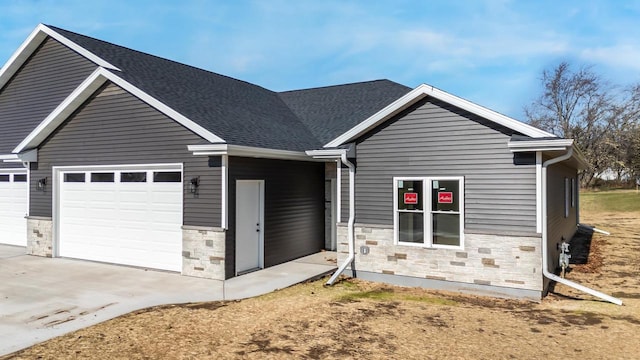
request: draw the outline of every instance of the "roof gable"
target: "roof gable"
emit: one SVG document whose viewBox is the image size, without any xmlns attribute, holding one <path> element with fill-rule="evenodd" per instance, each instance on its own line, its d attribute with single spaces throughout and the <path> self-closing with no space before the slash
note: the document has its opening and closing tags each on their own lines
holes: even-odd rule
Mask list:
<svg viewBox="0 0 640 360">
<path fill-rule="evenodd" d="M 51 37 L 47 37 L 31 55 L 23 62 L 18 71 L 11 76 L 7 75 L 8 80 L 0 90 L 0 154 L 8 154 L 54 109 L 83 81 L 97 68 L 95 64 L 62 44 Z M 47 66 L 54 63 L 56 66 Z"/>
<path fill-rule="evenodd" d="M 78 45 L 63 36 L 51 28 L 41 24 L 39 24 L 9 59 L 5 65 L 0 70 L 0 89 L 6 84 L 27 60 L 38 48 L 48 36 L 53 38 L 98 65 L 107 69 L 120 70 L 115 66 Z"/>
<path fill-rule="evenodd" d="M 450 104 L 522 134 L 533 138 L 548 137 L 555 137 L 554 135 L 531 126 L 486 108 L 428 85 L 423 84 L 398 99 L 370 117 L 324 145 L 327 148 L 337 147 L 352 141 L 385 122 L 425 97 L 429 96 Z"/>
<path fill-rule="evenodd" d="M 98 89 L 108 81 L 112 82 L 187 128 L 208 141 L 213 143 L 218 142 L 224 142 L 223 138 L 218 137 L 164 104 L 150 96 L 123 79 L 109 71 L 103 68 L 98 68 L 79 86 L 52 112 L 13 150 L 13 153 L 19 153 L 36 147 L 41 143 L 76 110 Z"/>
</svg>

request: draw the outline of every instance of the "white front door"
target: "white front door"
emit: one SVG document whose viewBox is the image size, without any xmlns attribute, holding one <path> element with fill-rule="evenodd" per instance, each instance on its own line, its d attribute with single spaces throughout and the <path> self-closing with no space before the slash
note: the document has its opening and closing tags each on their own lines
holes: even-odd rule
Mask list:
<svg viewBox="0 0 640 360">
<path fill-rule="evenodd" d="M 264 182 L 261 180 L 236 180 L 236 223 L 235 228 L 236 236 L 236 274 L 238 275 L 263 268 L 263 224 Z"/>
<path fill-rule="evenodd" d="M 25 217 L 27 213 L 28 184 L 26 170 L 20 169 L 12 170 L 0 169 L 0 244 L 5 244 L 23 246 L 27 246 L 27 225 Z"/>
<path fill-rule="evenodd" d="M 59 171 L 58 252 L 59 256 L 176 271 L 182 271 L 182 193 L 183 185 L 181 168 L 142 168 L 138 167 L 129 169 L 81 169 Z"/>
</svg>

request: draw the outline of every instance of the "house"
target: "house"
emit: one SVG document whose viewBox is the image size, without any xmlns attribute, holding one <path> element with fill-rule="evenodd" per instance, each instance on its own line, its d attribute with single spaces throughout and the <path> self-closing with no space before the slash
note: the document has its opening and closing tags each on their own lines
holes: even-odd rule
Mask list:
<svg viewBox="0 0 640 360">
<path fill-rule="evenodd" d="M 187 275 L 223 280 L 321 251 L 338 248 L 340 273 L 349 267 L 358 277 L 381 281 L 539 299 L 549 286 L 542 272 L 556 270 L 558 244 L 571 238 L 579 220 L 576 175 L 585 162 L 571 139 L 562 139 L 425 84 L 413 90 L 391 81 L 381 80 L 319 88 L 279 92 L 51 26 L 39 25 L 0 71 L 0 208 L 16 208 L 0 214 L 3 243 L 24 245 L 31 255 L 76 258 L 174 271 Z"/>
</svg>

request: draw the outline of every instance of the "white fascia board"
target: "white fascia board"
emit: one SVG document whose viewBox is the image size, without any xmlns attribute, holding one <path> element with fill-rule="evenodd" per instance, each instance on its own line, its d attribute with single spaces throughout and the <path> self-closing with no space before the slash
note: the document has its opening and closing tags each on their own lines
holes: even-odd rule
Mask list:
<svg viewBox="0 0 640 360">
<path fill-rule="evenodd" d="M 12 162 L 19 161 L 18 155 L 16 154 L 2 154 L 4 155 L 0 155 L 0 161 L 7 162 Z"/>
<path fill-rule="evenodd" d="M 191 145 L 187 146 L 188 150 L 192 152 L 194 156 L 219 156 L 223 155 L 243 157 L 263 158 L 289 160 L 312 161 L 314 160 L 303 152 L 285 150 L 262 148 L 245 146 L 224 144 L 207 144 L 203 145 Z"/>
<path fill-rule="evenodd" d="M 580 166 L 579 169 L 582 170 L 586 169 L 589 167 L 589 163 L 582 151 L 581 151 L 579 147 L 574 144 L 573 146 L 574 152 L 573 151 L 573 156 L 578 162 Z"/>
<path fill-rule="evenodd" d="M 398 113 L 417 101 L 426 96 L 421 85 L 387 106 L 378 112 L 349 130 L 335 139 L 323 146 L 327 148 L 337 147 L 349 142 L 385 121 L 389 118 Z"/>
<path fill-rule="evenodd" d="M 205 152 L 222 152 L 226 154 L 226 153 L 228 149 L 228 145 L 226 144 L 206 144 L 202 145 L 188 145 L 187 147 L 188 151 L 195 153 L 192 155 L 208 155 L 203 153 Z"/>
<path fill-rule="evenodd" d="M 211 142 L 223 142 L 223 140 L 179 113 L 141 90 L 108 70 L 102 68 L 98 68 L 84 81 L 51 113 L 13 150 L 13 153 L 19 153 L 27 149 L 35 148 L 43 141 L 94 93 L 98 89 L 109 80 L 187 128 L 203 138 Z"/>
<path fill-rule="evenodd" d="M 39 24 L 31 33 L 0 70 L 0 90 L 8 82 L 24 63 L 46 38 L 47 34 L 43 31 L 44 25 Z"/>
<path fill-rule="evenodd" d="M 12 151 L 17 154 L 27 149 L 31 149 L 37 147 L 43 141 L 69 116 L 101 86 L 106 82 L 106 78 L 102 73 L 102 69 L 98 68 L 86 79 L 61 103 Z"/>
<path fill-rule="evenodd" d="M 110 69 L 119 71 L 120 69 L 92 53 L 51 29 L 42 24 L 39 24 L 9 59 L 5 65 L 0 70 L 0 89 L 7 83 L 26 61 L 37 49 L 48 36 L 53 38 L 93 62 L 99 66 Z"/>
<path fill-rule="evenodd" d="M 574 139 L 546 139 L 544 140 L 518 141 L 508 141 L 508 147 L 511 152 L 524 152 L 547 151 L 562 151 L 567 149 L 574 145 Z"/>
<path fill-rule="evenodd" d="M 519 121 L 489 109 L 485 107 L 448 93 L 439 89 L 424 84 L 420 86 L 427 87 L 427 94 L 433 97 L 475 114 L 528 136 L 536 138 L 545 137 L 557 137 L 555 135 Z"/>
<path fill-rule="evenodd" d="M 547 139 L 543 140 L 519 141 L 509 141 L 508 146 L 511 152 L 515 153 L 520 152 L 537 152 L 560 151 L 566 151 L 571 148 L 573 148 L 573 154 L 572 158 L 578 162 L 579 169 L 584 169 L 588 168 L 589 164 L 581 150 L 576 145 L 574 139 Z"/>
<path fill-rule="evenodd" d="M 92 53 L 86 49 L 78 45 L 72 41 L 68 39 L 62 35 L 42 24 L 38 26 L 42 26 L 42 31 L 71 49 L 76 52 L 93 62 L 97 65 L 104 68 L 113 70 L 122 71 L 112 64 Z"/>
<path fill-rule="evenodd" d="M 348 149 L 322 149 L 318 150 L 309 150 L 305 152 L 308 156 L 318 159 L 334 159 L 339 158 L 343 155 L 341 154 L 347 153 Z"/>
<path fill-rule="evenodd" d="M 325 147 L 336 147 L 353 140 L 358 137 L 387 120 L 394 115 L 405 109 L 425 96 L 429 96 L 450 104 L 467 111 L 523 134 L 534 138 L 545 137 L 557 137 L 554 135 L 484 107 L 426 84 L 422 84 L 402 97 L 359 124 L 325 145 Z"/>
</svg>

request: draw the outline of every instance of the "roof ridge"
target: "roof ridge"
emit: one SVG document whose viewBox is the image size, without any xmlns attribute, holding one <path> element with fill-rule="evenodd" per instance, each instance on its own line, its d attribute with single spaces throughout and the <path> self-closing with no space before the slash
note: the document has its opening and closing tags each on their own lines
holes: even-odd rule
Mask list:
<svg viewBox="0 0 640 360">
<path fill-rule="evenodd" d="M 294 92 L 313 90 L 326 89 L 331 88 L 348 86 L 364 84 L 370 83 L 387 81 L 388 82 L 395 83 L 395 82 L 388 79 L 376 79 L 374 80 L 363 81 L 348 83 L 331 85 L 314 87 L 308 88 L 290 90 L 282 91 L 278 92 L 278 94 L 284 94 Z M 401 85 L 402 84 L 396 83 L 397 84 Z"/>
</svg>

